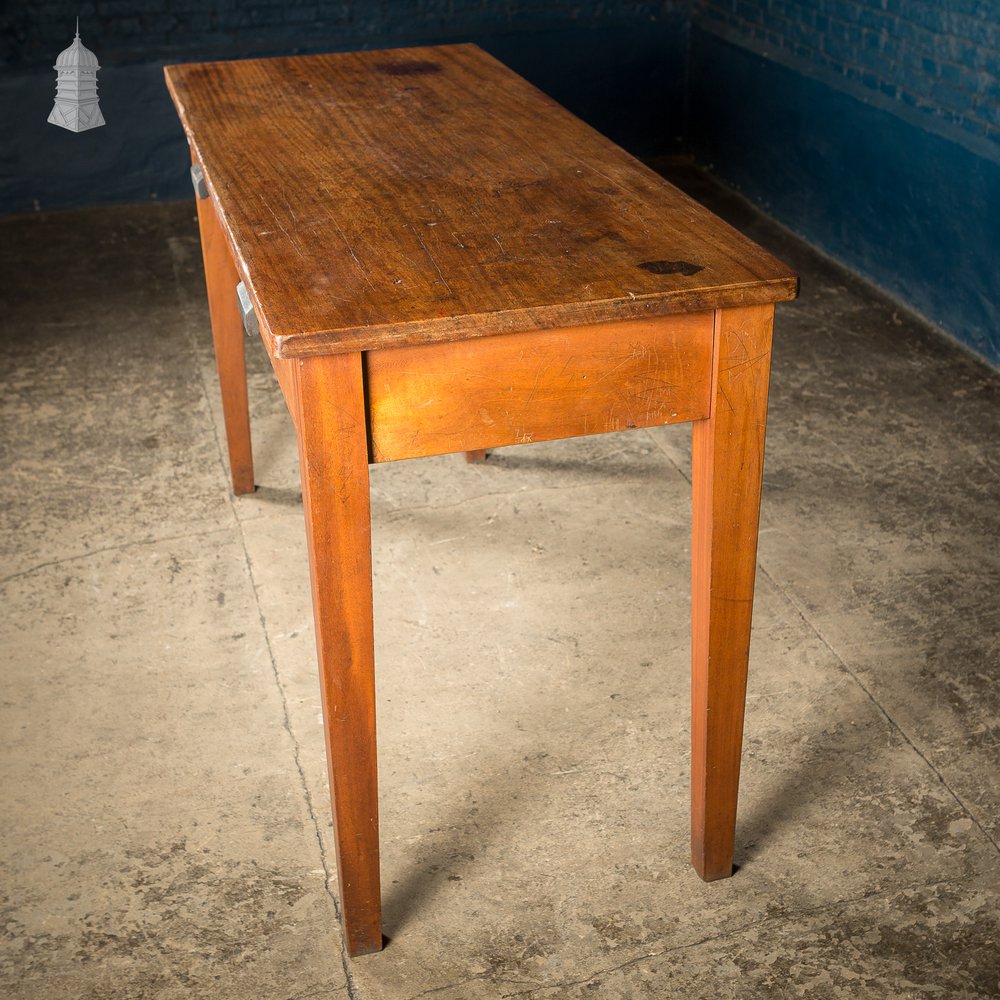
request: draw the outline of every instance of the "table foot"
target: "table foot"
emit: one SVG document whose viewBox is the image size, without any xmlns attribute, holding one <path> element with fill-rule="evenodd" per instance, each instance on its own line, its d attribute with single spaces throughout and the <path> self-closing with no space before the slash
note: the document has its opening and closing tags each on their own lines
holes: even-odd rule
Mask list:
<svg viewBox="0 0 1000 1000">
<path fill-rule="evenodd" d="M 733 874 L 733 856 L 755 571 L 773 312 L 772 305 L 718 311 L 715 318 L 712 403 L 710 417 L 693 424 L 692 693 L 692 862 L 700 877 L 708 882 Z"/>
<path fill-rule="evenodd" d="M 481 463 L 486 461 L 488 454 L 487 450 L 484 449 L 480 450 L 465 451 L 465 458 L 467 463 Z"/>
</svg>

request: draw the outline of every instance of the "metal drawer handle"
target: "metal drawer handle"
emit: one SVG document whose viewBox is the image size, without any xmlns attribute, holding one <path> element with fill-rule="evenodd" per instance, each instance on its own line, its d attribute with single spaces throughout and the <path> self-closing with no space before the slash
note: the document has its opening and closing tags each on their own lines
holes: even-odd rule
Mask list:
<svg viewBox="0 0 1000 1000">
<path fill-rule="evenodd" d="M 190 169 L 192 182 L 197 199 L 204 199 L 208 197 L 208 190 L 207 185 L 202 168 L 197 164 L 193 164 Z"/>
<path fill-rule="evenodd" d="M 259 336 L 259 324 L 248 290 L 241 280 L 236 287 L 237 296 L 245 334 L 249 337 Z"/>
</svg>

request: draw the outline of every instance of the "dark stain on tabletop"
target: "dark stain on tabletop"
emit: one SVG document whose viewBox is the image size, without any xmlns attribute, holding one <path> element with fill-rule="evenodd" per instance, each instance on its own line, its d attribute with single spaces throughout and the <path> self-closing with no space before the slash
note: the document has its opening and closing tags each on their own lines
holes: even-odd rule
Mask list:
<svg viewBox="0 0 1000 1000">
<path fill-rule="evenodd" d="M 441 66 L 437 63 L 430 61 L 419 61 L 415 60 L 406 62 L 389 62 L 376 64 L 375 68 L 379 72 L 394 76 L 413 76 L 441 72 Z"/>
<path fill-rule="evenodd" d="M 681 274 L 685 276 L 691 276 L 703 270 L 703 266 L 682 260 L 674 261 L 662 260 L 646 261 L 639 263 L 638 267 L 651 273 L 660 275 L 671 274 Z"/>
</svg>

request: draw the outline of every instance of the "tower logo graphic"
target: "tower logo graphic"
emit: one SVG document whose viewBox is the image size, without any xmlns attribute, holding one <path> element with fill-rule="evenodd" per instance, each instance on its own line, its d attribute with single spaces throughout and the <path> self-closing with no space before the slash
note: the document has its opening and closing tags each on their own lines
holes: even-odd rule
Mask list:
<svg viewBox="0 0 1000 1000">
<path fill-rule="evenodd" d="M 100 67 L 96 55 L 82 44 L 79 33 L 79 20 L 77 19 L 76 35 L 71 45 L 58 55 L 54 68 L 57 73 L 57 90 L 53 108 L 48 118 L 48 122 L 75 132 L 79 132 L 104 125 L 104 119 L 99 106 L 97 91 L 97 72 Z"/>
</svg>

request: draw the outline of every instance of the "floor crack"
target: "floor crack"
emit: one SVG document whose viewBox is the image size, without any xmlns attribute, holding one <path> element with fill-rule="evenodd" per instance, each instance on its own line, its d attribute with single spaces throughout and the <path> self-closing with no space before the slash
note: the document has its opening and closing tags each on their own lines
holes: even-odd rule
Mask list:
<svg viewBox="0 0 1000 1000">
<path fill-rule="evenodd" d="M 758 563 L 758 569 L 762 575 L 777 592 L 781 594 L 798 615 L 804 624 L 808 627 L 835 659 L 841 670 L 852 679 L 876 709 L 899 735 L 904 742 L 926 765 L 959 807 L 996 851 L 1000 855 L 1000 843 L 989 833 L 971 810 L 949 784 L 941 772 L 879 701 L 871 690 L 851 668 L 817 627 L 808 617 L 793 593 L 780 585 L 762 564 Z"/>
<path fill-rule="evenodd" d="M 253 591 L 258 617 L 274 679 L 281 700 L 282 724 L 291 742 L 293 758 L 308 816 L 312 824 L 324 875 L 324 889 L 331 900 L 338 925 L 343 926 L 342 913 L 338 898 L 333 888 L 333 876 L 324 844 L 317 812 L 313 800 L 302 761 L 301 748 L 293 729 L 286 692 L 281 679 L 260 600 L 258 587 L 255 579 L 242 525 L 239 530 L 247 572 Z M 359 1000 L 351 970 L 344 937 L 340 935 L 342 965 L 347 984 L 347 992 L 351 1000 Z"/>
<path fill-rule="evenodd" d="M 0 579 L 0 586 L 43 570 L 69 563 L 84 560 L 94 556 L 110 552 L 123 551 L 133 548 L 152 546 L 173 541 L 195 539 L 232 531 L 231 527 L 208 528 L 198 532 L 186 532 L 182 534 L 152 537 L 136 540 L 131 540 L 40 563 L 14 573 Z"/>
<path fill-rule="evenodd" d="M 425 990 L 411 996 L 407 1000 L 415 1000 L 451 989 L 465 985 L 465 984 L 489 978 L 489 973 L 482 973 L 464 979 Z"/>
<path fill-rule="evenodd" d="M 802 621 L 832 655 L 841 669 L 861 690 L 876 709 L 899 735 L 908 747 L 923 761 L 960 808 L 970 819 L 989 844 L 1000 854 L 1000 844 L 981 823 L 971 810 L 949 784 L 940 771 L 879 701 L 871 690 L 851 668 L 811 620 L 791 590 L 780 585 L 758 559 L 757 569 L 776 591 L 791 605 Z M 649 435 L 668 459 L 690 484 L 691 479 L 653 435 Z"/>
<path fill-rule="evenodd" d="M 541 985 L 529 990 L 504 994 L 504 1000 L 527 997 L 545 990 L 561 990 L 569 987 L 587 984 L 599 977 L 605 976 L 648 960 L 669 954 L 693 949 L 789 918 L 797 918 L 815 915 L 860 903 L 887 897 L 900 893 L 923 889 L 930 889 L 962 882 L 969 878 L 965 875 L 928 882 L 918 882 L 900 887 L 895 886 L 879 891 L 874 891 L 792 911 L 770 914 L 718 933 L 680 944 L 662 948 L 639 955 L 613 966 L 596 970 L 584 978 Z"/>
<path fill-rule="evenodd" d="M 283 718 L 282 724 L 291 741 L 293 757 L 307 812 L 313 827 L 324 877 L 324 890 L 331 900 L 338 925 L 342 928 L 342 916 L 339 901 L 332 887 L 332 877 L 317 815 L 301 758 L 301 749 L 292 727 L 287 696 L 281 678 L 260 600 L 259 590 L 254 574 L 243 524 L 238 514 L 234 498 L 231 491 L 228 495 L 228 503 L 238 531 L 248 578 L 252 588 L 260 626 L 281 704 Z M 209 413 L 218 456 L 228 478 L 223 436 L 219 431 L 214 410 L 210 404 L 209 389 L 203 366 L 199 365 L 199 377 L 203 395 Z M 346 982 L 347 995 L 352 1000 L 360 1000 L 351 970 L 344 936 L 340 934 L 341 963 Z M 175 266 L 175 287 L 180 285 Z M 194 336 L 192 332 L 190 339 L 194 348 Z"/>
</svg>

